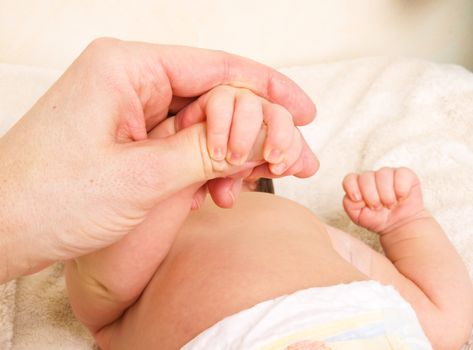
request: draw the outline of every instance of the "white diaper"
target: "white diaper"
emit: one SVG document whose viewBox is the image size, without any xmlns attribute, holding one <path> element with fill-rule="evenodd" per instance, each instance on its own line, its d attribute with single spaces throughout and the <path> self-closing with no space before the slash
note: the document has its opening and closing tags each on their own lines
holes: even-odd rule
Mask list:
<svg viewBox="0 0 473 350">
<path fill-rule="evenodd" d="M 399 350 L 416 350 L 433 349 L 424 334 L 412 308 L 393 287 L 382 285 L 374 281 L 361 281 L 352 283 L 320 288 L 311 288 L 260 303 L 251 308 L 225 318 L 199 335 L 183 347 L 184 350 L 268 349 L 303 350 L 329 349 L 338 350 L 382 350 L 386 349 Z"/>
</svg>

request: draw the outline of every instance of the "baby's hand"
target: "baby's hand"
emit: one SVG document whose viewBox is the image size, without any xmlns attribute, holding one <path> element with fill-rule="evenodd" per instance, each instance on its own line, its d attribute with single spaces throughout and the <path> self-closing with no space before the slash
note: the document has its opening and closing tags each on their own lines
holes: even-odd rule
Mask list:
<svg viewBox="0 0 473 350">
<path fill-rule="evenodd" d="M 267 125 L 267 135 L 263 148 L 263 156 L 265 161 L 269 163 L 269 170 L 274 175 L 296 175 L 302 177 L 313 175 L 318 166 L 315 157 L 310 151 L 299 131 L 294 125 L 292 116 L 284 107 L 272 103 L 256 95 L 251 90 L 222 85 L 213 89 L 181 110 L 176 116 L 177 129 L 181 129 L 199 122 L 206 121 L 207 131 L 207 145 L 210 156 L 215 160 L 220 161 L 226 159 L 231 165 L 241 165 L 246 162 L 263 126 Z M 268 175 L 260 172 L 260 176 Z"/>
<path fill-rule="evenodd" d="M 358 225 L 377 233 L 384 234 L 410 221 L 415 219 L 424 211 L 424 207 L 419 179 L 413 171 L 407 168 L 383 168 L 375 172 L 370 171 L 359 174 L 350 173 L 343 179 L 343 187 L 346 194 L 343 201 L 344 208 L 351 220 Z"/>
</svg>

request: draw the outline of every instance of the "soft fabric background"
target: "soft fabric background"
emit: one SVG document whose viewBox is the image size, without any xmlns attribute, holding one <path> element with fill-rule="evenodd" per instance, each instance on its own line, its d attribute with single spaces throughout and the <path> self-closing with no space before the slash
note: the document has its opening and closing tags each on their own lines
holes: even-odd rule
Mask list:
<svg viewBox="0 0 473 350">
<path fill-rule="evenodd" d="M 433 64 L 425 61 L 381 58 L 366 58 L 352 61 L 290 68 L 282 70 L 296 80 L 318 104 L 319 114 L 315 123 L 303 128 L 304 134 L 321 161 L 321 168 L 317 175 L 307 180 L 288 178 L 276 182 L 276 189 L 279 194 L 293 199 L 309 207 L 328 223 L 354 233 L 373 245 L 377 244 L 374 236 L 353 226 L 346 217 L 341 206 L 342 194 L 340 183 L 346 172 L 374 169 L 384 166 L 409 166 L 416 170 L 422 180 L 426 204 L 445 228 L 454 244 L 468 265 L 470 273 L 473 279 L 473 144 L 473 74 L 458 66 Z M 0 287 L 0 349 L 91 349 L 93 342 L 72 316 L 65 292 L 62 265 L 58 264 L 33 276 L 24 277 Z M 4 64 L 0 65 L 0 135 L 9 129 L 59 75 L 59 71 Z"/>
</svg>

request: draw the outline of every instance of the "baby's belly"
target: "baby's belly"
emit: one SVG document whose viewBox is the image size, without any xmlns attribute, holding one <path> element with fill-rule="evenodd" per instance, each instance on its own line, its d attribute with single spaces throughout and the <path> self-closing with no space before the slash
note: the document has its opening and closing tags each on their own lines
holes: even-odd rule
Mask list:
<svg viewBox="0 0 473 350">
<path fill-rule="evenodd" d="M 272 195 L 257 193 L 243 193 L 235 209 L 229 210 L 219 209 L 208 201 L 203 209 L 193 213 L 181 231 L 167 258 L 163 262 L 138 302 L 129 310 L 122 320 L 119 333 L 124 345 L 126 338 L 142 348 L 176 349 L 182 346 L 204 330 L 227 316 L 250 307 L 262 301 L 310 287 L 331 285 L 364 279 L 362 275 L 338 255 L 333 249 L 324 227 L 311 212 L 295 203 Z"/>
</svg>

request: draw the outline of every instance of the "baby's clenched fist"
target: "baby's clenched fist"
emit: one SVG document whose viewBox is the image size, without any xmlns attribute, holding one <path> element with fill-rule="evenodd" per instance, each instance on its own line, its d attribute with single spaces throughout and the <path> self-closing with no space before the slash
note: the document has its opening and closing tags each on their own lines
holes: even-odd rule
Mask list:
<svg viewBox="0 0 473 350">
<path fill-rule="evenodd" d="M 420 183 L 416 174 L 410 169 L 402 167 L 400 168 L 383 168 L 377 171 L 369 171 L 359 174 L 351 173 L 346 176 L 343 181 L 343 187 L 346 194 L 343 201 L 344 208 L 351 220 L 358 225 L 377 233 L 384 234 L 408 222 L 417 218 L 424 210 L 423 202 Z"/>
</svg>

